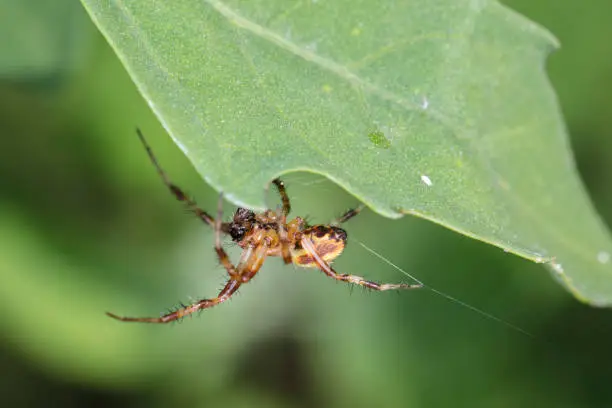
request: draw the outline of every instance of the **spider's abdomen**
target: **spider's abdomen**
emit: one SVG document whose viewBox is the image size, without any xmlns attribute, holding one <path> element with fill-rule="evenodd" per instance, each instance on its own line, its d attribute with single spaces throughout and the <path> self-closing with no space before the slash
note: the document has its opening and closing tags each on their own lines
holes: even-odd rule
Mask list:
<svg viewBox="0 0 612 408">
<path fill-rule="evenodd" d="M 308 228 L 302 231 L 302 238 L 310 240 L 313 244 L 318 256 L 328 263 L 330 263 L 342 253 L 346 245 L 347 233 L 342 229 L 334 226 L 322 225 L 317 225 Z M 292 251 L 292 258 L 294 263 L 299 266 L 306 267 L 319 267 L 312 255 L 298 244 Z"/>
</svg>

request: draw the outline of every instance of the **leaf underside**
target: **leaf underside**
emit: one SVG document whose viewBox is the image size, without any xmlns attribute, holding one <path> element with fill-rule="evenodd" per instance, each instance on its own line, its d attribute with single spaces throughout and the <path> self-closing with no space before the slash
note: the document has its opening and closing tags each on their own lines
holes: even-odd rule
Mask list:
<svg viewBox="0 0 612 408">
<path fill-rule="evenodd" d="M 540 27 L 491 0 L 417 0 L 409 2 L 331 1 L 163 1 L 137 2 L 82 0 L 90 15 L 110 43 L 161 122 L 207 182 L 240 206 L 264 209 L 264 190 L 272 178 L 298 169 L 326 175 L 379 213 L 392 218 L 411 213 L 550 267 L 554 275 L 577 297 L 599 307 L 612 304 L 612 241 L 588 199 L 575 168 L 558 104 L 543 67 L 547 54 L 557 46 L 555 38 Z"/>
</svg>

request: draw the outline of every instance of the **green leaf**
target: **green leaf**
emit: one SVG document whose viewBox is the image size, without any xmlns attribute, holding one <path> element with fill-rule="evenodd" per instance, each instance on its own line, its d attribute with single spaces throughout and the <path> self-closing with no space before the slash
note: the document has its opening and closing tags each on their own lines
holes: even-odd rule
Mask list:
<svg viewBox="0 0 612 408">
<path fill-rule="evenodd" d="M 237 205 L 264 208 L 264 189 L 272 178 L 297 169 L 326 175 L 381 214 L 392 218 L 411 213 L 537 262 L 547 263 L 555 274 L 578 298 L 599 306 L 612 304 L 612 245 L 609 234 L 594 211 L 577 176 L 555 94 L 548 83 L 544 68 L 545 56 L 556 47 L 556 40 L 545 30 L 491 0 L 417 0 L 409 2 L 378 1 L 268 1 L 133 2 L 82 0 L 92 17 L 115 50 L 159 119 L 202 176 Z"/>
</svg>

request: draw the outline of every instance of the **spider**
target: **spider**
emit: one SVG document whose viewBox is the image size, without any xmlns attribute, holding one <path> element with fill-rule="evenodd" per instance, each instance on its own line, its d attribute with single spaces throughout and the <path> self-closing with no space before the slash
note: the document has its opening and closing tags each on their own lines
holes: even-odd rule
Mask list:
<svg viewBox="0 0 612 408">
<path fill-rule="evenodd" d="M 166 323 L 180 319 L 197 311 L 209 308 L 227 301 L 243 284 L 247 283 L 257 274 L 268 256 L 281 256 L 284 263 L 309 268 L 317 268 L 329 277 L 335 280 L 357 285 L 378 291 L 419 288 L 423 285 L 377 283 L 354 275 L 337 273 L 330 263 L 342 253 L 346 244 L 347 232 L 337 226 L 358 215 L 362 207 L 349 210 L 330 225 L 308 225 L 304 218 L 299 217 L 286 221 L 292 207 L 284 183 L 278 178 L 273 180 L 282 201 L 282 207 L 277 211 L 269 209 L 259 214 L 245 208 L 238 208 L 235 213 L 231 222 L 222 222 L 222 193 L 220 194 L 217 218 L 213 217 L 203 210 L 175 184 L 169 178 L 158 162 L 141 131 L 137 128 L 137 133 L 158 173 L 167 187 L 178 200 L 185 203 L 190 210 L 215 231 L 215 253 L 230 277 L 216 298 L 200 300 L 158 317 L 123 317 L 107 312 L 108 316 L 121 321 L 130 322 Z M 239 262 L 235 267 L 221 244 L 221 234 L 228 234 L 234 243 L 243 249 Z"/>
</svg>

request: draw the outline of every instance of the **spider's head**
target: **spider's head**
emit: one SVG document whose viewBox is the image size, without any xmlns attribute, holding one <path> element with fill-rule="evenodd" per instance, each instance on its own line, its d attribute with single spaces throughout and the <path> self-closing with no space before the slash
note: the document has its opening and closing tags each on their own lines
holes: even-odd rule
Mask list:
<svg viewBox="0 0 612 408">
<path fill-rule="evenodd" d="M 254 212 L 244 208 L 238 208 L 234 215 L 233 220 L 229 226 L 229 233 L 233 241 L 238 242 L 242 240 L 247 232 L 248 232 L 252 229 L 255 222 L 255 214 Z"/>
</svg>

